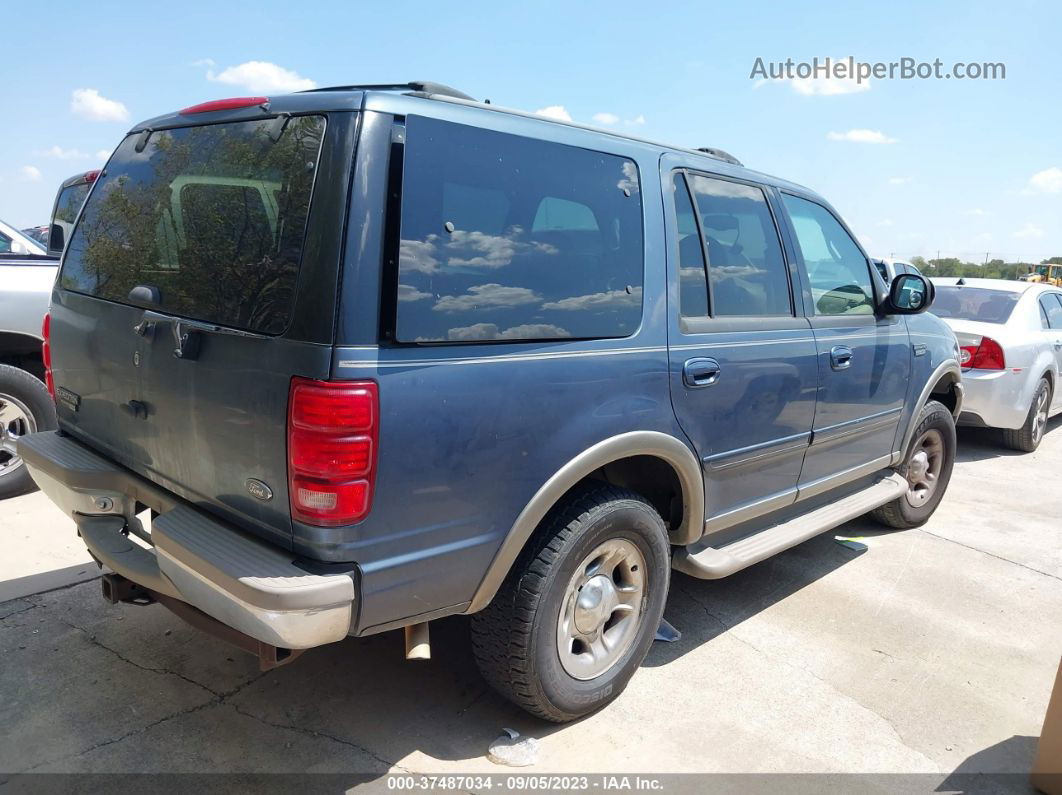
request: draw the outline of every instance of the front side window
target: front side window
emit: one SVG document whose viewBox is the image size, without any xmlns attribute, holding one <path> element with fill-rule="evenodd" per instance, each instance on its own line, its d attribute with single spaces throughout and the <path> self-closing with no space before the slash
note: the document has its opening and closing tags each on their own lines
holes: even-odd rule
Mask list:
<svg viewBox="0 0 1062 795">
<path fill-rule="evenodd" d="M 856 243 L 840 223 L 830 212 L 820 205 L 799 197 L 783 193 L 783 201 L 792 223 L 809 278 L 815 315 L 874 314 L 874 295 L 867 261 Z"/>
<path fill-rule="evenodd" d="M 721 179 L 690 174 L 689 181 L 698 213 L 706 250 L 711 300 L 710 314 L 714 317 L 792 315 L 792 308 L 788 275 L 777 231 L 764 193 L 761 188 Z"/>
<path fill-rule="evenodd" d="M 642 312 L 643 252 L 641 200 L 637 168 L 629 159 L 574 147 L 410 115 L 406 120 L 398 265 L 396 338 L 402 342 L 447 342 L 624 337 L 636 332 Z"/>
<path fill-rule="evenodd" d="M 279 334 L 286 328 L 293 304 L 314 178 L 325 125 L 323 116 L 291 117 L 286 124 L 271 119 L 162 130 L 151 133 L 139 152 L 140 133 L 129 136 L 120 145 L 101 174 L 69 242 L 60 280 L 62 288 L 125 303 L 132 288 L 141 284 L 159 289 L 161 312 L 269 334 Z"/>
</svg>

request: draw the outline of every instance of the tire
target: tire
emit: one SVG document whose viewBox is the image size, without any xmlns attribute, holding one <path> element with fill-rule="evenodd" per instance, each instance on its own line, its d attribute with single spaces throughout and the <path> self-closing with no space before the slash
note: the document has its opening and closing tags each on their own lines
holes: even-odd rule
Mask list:
<svg viewBox="0 0 1062 795">
<path fill-rule="evenodd" d="M 892 528 L 907 529 L 923 525 L 934 512 L 942 499 L 949 483 L 955 459 L 956 437 L 954 420 L 950 411 L 938 401 L 928 401 L 920 413 L 910 444 L 903 461 L 897 471 L 911 482 L 911 486 L 906 493 L 871 512 L 871 516 L 880 523 Z M 921 460 L 917 457 L 922 453 L 926 453 L 925 473 Z"/>
<path fill-rule="evenodd" d="M 617 698 L 643 660 L 653 640 L 663 614 L 670 577 L 670 546 L 662 518 L 644 497 L 632 491 L 602 484 L 577 491 L 549 512 L 522 553 L 490 605 L 472 617 L 471 634 L 474 656 L 485 681 L 504 697 L 534 715 L 553 722 L 571 721 L 598 709 Z M 600 631 L 601 641 L 563 640 L 570 633 L 580 633 L 600 617 L 604 624 L 590 631 L 588 638 Z M 639 608 L 609 609 L 609 588 Z M 631 589 L 641 571 L 641 593 Z M 604 608 L 592 613 L 594 603 L 599 597 Z M 603 642 L 608 636 L 614 644 L 611 652 Z M 610 561 L 622 558 L 623 562 L 610 569 Z M 611 664 L 595 673 L 611 657 Z"/>
<path fill-rule="evenodd" d="M 44 384 L 32 375 L 20 369 L 6 365 L 0 365 L 0 499 L 16 496 L 33 491 L 37 488 L 24 464 L 14 451 L 14 441 L 19 436 L 36 431 L 56 429 L 57 425 L 54 404 Z"/>
<path fill-rule="evenodd" d="M 1037 449 L 1043 437 L 1052 397 L 1051 385 L 1047 379 L 1043 377 L 1038 384 L 1033 396 L 1025 423 L 1019 429 L 1003 429 L 1002 436 L 1004 445 L 1011 449 L 1026 452 L 1032 452 Z"/>
</svg>

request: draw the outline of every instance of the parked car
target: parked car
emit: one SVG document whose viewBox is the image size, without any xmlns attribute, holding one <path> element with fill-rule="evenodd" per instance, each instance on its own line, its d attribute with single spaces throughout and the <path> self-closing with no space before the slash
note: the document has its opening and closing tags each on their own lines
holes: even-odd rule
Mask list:
<svg viewBox="0 0 1062 795">
<path fill-rule="evenodd" d="M 28 433 L 56 428 L 54 404 L 44 385 L 45 369 L 42 353 L 42 325 L 57 270 L 58 260 L 43 254 L 33 255 L 0 253 L 0 499 L 18 495 L 36 488 L 16 449 L 17 440 Z"/>
<path fill-rule="evenodd" d="M 962 350 L 963 381 L 967 391 L 960 424 L 1003 429 L 1003 442 L 1007 447 L 1027 452 L 1035 450 L 1042 440 L 1048 418 L 1062 411 L 1062 390 L 1057 389 L 1062 368 L 1062 290 L 1053 286 L 1017 281 L 970 278 L 934 278 L 938 294 L 932 311 L 954 329 Z"/>
<path fill-rule="evenodd" d="M 886 282 L 891 284 L 892 280 L 898 275 L 908 273 L 924 276 L 918 268 L 910 263 L 903 261 L 886 258 L 887 259 L 872 259 L 873 264 L 881 276 Z"/>
<path fill-rule="evenodd" d="M 74 175 L 62 183 L 55 199 L 47 244 L 48 253 L 55 256 L 61 256 L 77 216 L 93 184 L 101 172 L 98 168 Z"/>
<path fill-rule="evenodd" d="M 672 566 L 698 578 L 721 578 L 868 511 L 890 527 L 916 527 L 936 510 L 950 479 L 962 392 L 955 335 L 929 313 L 930 287 L 920 275 L 903 274 L 886 286 L 831 205 L 805 188 L 746 169 L 728 154 L 676 148 L 481 104 L 443 85 L 417 84 L 330 89 L 205 103 L 134 126 L 99 176 L 67 244 L 45 339 L 62 432 L 26 435 L 17 446 L 41 487 L 76 523 L 89 550 L 108 569 L 103 592 L 111 601 L 160 602 L 276 665 L 313 646 L 404 627 L 409 655 L 424 648 L 431 619 L 469 613 L 475 657 L 486 680 L 512 702 L 549 721 L 575 719 L 615 699 L 642 661 L 661 621 Z"/>
<path fill-rule="evenodd" d="M 46 252 L 43 246 L 14 227 L 0 219 L 0 255 L 10 254 L 17 255 L 44 255 Z"/>
<path fill-rule="evenodd" d="M 24 235 L 32 240 L 40 246 L 47 247 L 49 228 L 48 224 L 20 230 Z"/>
</svg>

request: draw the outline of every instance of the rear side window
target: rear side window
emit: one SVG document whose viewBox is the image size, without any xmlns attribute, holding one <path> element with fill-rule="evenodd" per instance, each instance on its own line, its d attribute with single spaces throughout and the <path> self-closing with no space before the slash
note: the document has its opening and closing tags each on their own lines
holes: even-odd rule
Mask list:
<svg viewBox="0 0 1062 795">
<path fill-rule="evenodd" d="M 1062 329 L 1062 303 L 1060 303 L 1058 294 L 1048 293 L 1040 297 L 1040 304 L 1043 311 L 1046 315 L 1048 327 L 1052 329 Z"/>
<path fill-rule="evenodd" d="M 86 198 L 91 186 L 86 182 L 80 182 L 61 189 L 56 202 L 55 212 L 49 234 L 48 248 L 49 253 L 61 254 L 80 209 Z"/>
<path fill-rule="evenodd" d="M 808 275 L 816 315 L 872 314 L 874 310 L 873 290 L 868 263 L 858 246 L 841 224 L 827 209 L 818 204 L 799 197 L 783 194 L 783 200 L 794 229 Z"/>
<path fill-rule="evenodd" d="M 60 282 L 62 287 L 113 301 L 126 302 L 131 288 L 141 284 L 159 288 L 162 312 L 269 334 L 281 333 L 289 321 L 301 256 L 316 165 L 325 125 L 323 116 L 292 117 L 283 128 L 274 120 L 240 122 L 155 131 L 140 152 L 135 151 L 140 134 L 129 136 L 115 152 L 98 182 L 68 245 Z"/>
<path fill-rule="evenodd" d="M 762 188 L 690 173 L 689 183 L 696 205 L 706 249 L 710 290 L 710 312 L 713 317 L 792 315 L 792 305 L 787 271 L 777 231 Z"/>
<path fill-rule="evenodd" d="M 441 342 L 625 337 L 635 332 L 641 320 L 643 269 L 641 199 L 637 168 L 629 159 L 578 148 L 419 117 L 407 117 L 402 188 L 397 303 L 397 340 L 405 342 Z"/>
</svg>

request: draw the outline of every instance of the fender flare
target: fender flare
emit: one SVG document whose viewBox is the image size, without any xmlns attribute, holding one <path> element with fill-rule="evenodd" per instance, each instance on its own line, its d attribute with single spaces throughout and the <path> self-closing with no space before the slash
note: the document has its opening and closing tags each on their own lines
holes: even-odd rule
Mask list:
<svg viewBox="0 0 1062 795">
<path fill-rule="evenodd" d="M 901 461 L 909 446 L 921 411 L 929 400 L 934 386 L 947 374 L 952 374 L 956 377 L 954 383 L 958 392 L 953 417 L 957 420 L 962 408 L 963 389 L 961 378 L 961 368 L 957 360 L 952 357 L 942 362 L 933 372 L 924 386 L 909 420 L 899 449 L 894 455 L 894 465 Z"/>
<path fill-rule="evenodd" d="M 704 491 L 702 471 L 699 461 L 687 445 L 674 436 L 657 431 L 633 431 L 608 438 L 590 447 L 569 461 L 543 484 L 519 514 L 483 577 L 465 613 L 478 612 L 490 603 L 526 543 L 545 515 L 567 491 L 592 472 L 609 463 L 634 456 L 645 455 L 657 457 L 670 464 L 679 481 L 683 497 L 683 515 L 681 525 L 671 532 L 671 543 L 684 545 L 695 542 L 704 532 Z"/>
</svg>

